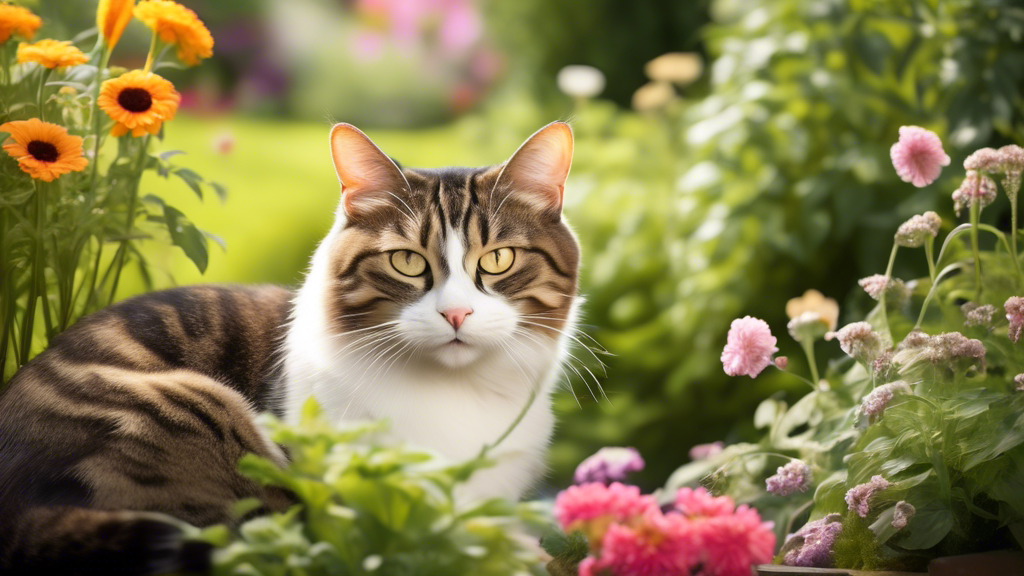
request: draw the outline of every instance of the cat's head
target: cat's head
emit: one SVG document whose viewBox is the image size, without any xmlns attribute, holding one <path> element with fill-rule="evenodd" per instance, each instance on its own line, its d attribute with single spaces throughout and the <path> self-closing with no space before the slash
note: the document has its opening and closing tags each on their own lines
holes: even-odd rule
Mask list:
<svg viewBox="0 0 1024 576">
<path fill-rule="evenodd" d="M 522 349 L 509 350 L 513 341 L 529 342 L 550 350 L 569 320 L 577 293 L 579 246 L 561 214 L 563 189 L 572 159 L 573 141 L 569 125 L 557 121 L 536 132 L 503 164 L 478 168 L 402 169 L 357 128 L 347 124 L 336 124 L 331 133 L 331 151 L 343 192 L 335 225 L 320 251 L 327 269 L 323 295 L 328 332 L 344 336 L 354 351 L 363 343 L 382 342 L 405 355 L 448 368 L 463 368 L 491 355 L 523 354 Z"/>
</svg>

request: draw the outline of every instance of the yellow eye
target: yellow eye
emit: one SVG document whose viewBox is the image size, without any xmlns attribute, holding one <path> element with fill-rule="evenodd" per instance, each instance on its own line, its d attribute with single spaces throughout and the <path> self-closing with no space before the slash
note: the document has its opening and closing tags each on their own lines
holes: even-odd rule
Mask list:
<svg viewBox="0 0 1024 576">
<path fill-rule="evenodd" d="M 500 274 L 509 270 L 513 263 L 515 258 L 515 253 L 513 248 L 506 247 L 494 250 L 486 254 L 480 259 L 479 264 L 480 268 L 486 273 L 491 274 Z"/>
<path fill-rule="evenodd" d="M 390 262 L 394 269 L 405 276 L 414 277 L 420 276 L 426 271 L 427 265 L 425 258 L 421 255 L 415 252 L 407 250 L 396 250 L 391 253 Z"/>
</svg>

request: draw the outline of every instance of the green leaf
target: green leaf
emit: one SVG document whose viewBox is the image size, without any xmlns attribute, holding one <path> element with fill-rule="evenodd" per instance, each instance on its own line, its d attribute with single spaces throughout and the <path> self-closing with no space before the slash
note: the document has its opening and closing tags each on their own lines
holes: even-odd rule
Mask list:
<svg viewBox="0 0 1024 576">
<path fill-rule="evenodd" d="M 201 183 L 203 183 L 203 179 L 199 174 L 188 168 L 176 168 L 172 173 L 182 179 L 193 191 L 200 199 L 203 199 L 203 193 L 201 187 Z"/>
<path fill-rule="evenodd" d="M 173 244 L 182 248 L 188 258 L 194 263 L 201 273 L 205 273 L 209 258 L 207 240 L 200 230 L 187 220 L 181 212 L 172 206 L 164 204 L 164 220 Z"/>
<path fill-rule="evenodd" d="M 222 184 L 218 182 L 214 181 L 209 181 L 208 184 L 213 188 L 215 193 L 218 197 L 222 203 L 226 202 L 228 194 L 227 188 Z"/>
<path fill-rule="evenodd" d="M 942 502 L 937 500 L 931 500 L 928 504 L 917 509 L 915 514 L 905 529 L 906 535 L 900 538 L 898 542 L 900 547 L 911 550 L 921 550 L 931 548 L 940 542 L 952 529 L 954 522 L 953 512 Z"/>
</svg>

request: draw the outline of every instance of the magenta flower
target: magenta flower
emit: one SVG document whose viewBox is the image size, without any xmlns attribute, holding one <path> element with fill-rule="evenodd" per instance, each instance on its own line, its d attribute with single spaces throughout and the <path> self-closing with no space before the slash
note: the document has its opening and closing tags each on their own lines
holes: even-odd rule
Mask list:
<svg viewBox="0 0 1024 576">
<path fill-rule="evenodd" d="M 689 452 L 689 457 L 693 460 L 701 460 L 706 459 L 721 453 L 724 448 L 724 443 L 721 441 L 717 441 L 711 443 L 699 444 L 692 447 Z"/>
<path fill-rule="evenodd" d="M 808 465 L 800 460 L 793 460 L 785 465 L 778 468 L 777 473 L 766 480 L 766 488 L 768 492 L 778 496 L 787 496 L 796 492 L 806 492 L 810 486 L 811 478 L 811 471 Z"/>
<path fill-rule="evenodd" d="M 704 487 L 693 489 L 685 487 L 678 490 L 674 501 L 674 508 L 687 517 L 694 518 L 708 518 L 733 514 L 735 507 L 733 500 L 727 496 L 716 497 L 710 494 Z"/>
<path fill-rule="evenodd" d="M 883 477 L 879 475 L 874 475 L 869 482 L 858 485 L 848 491 L 845 497 L 845 500 L 850 510 L 855 511 L 860 517 L 865 518 L 868 514 L 870 510 L 870 501 L 874 494 L 889 487 L 890 483 Z"/>
<path fill-rule="evenodd" d="M 750 576 L 752 565 L 767 563 L 772 559 L 776 540 L 772 522 L 762 522 L 756 510 L 745 505 L 740 505 L 733 514 L 718 516 L 699 522 L 701 541 L 704 551 L 703 564 L 706 574 L 716 576 Z"/>
<path fill-rule="evenodd" d="M 833 546 L 835 541 L 842 531 L 841 514 L 831 514 L 823 518 L 806 523 L 800 530 L 788 537 L 782 548 L 783 558 L 783 564 L 791 566 L 826 568 L 834 567 Z"/>
<path fill-rule="evenodd" d="M 893 165 L 898 175 L 903 181 L 912 183 L 915 187 L 924 187 L 933 182 L 940 175 L 942 167 L 950 164 L 950 157 L 943 151 L 941 139 L 932 131 L 916 126 L 902 126 L 899 130 L 899 140 L 891 147 L 890 154 Z"/>
<path fill-rule="evenodd" d="M 571 487 L 559 493 L 554 504 L 553 513 L 562 528 L 567 532 L 582 530 L 594 544 L 598 542 L 609 522 L 622 522 L 642 515 L 649 510 L 659 508 L 653 496 L 641 495 L 639 488 L 616 483 L 607 486 L 601 483 L 590 483 Z"/>
<path fill-rule="evenodd" d="M 776 346 L 777 340 L 772 334 L 767 323 L 759 319 L 749 316 L 733 320 L 721 358 L 725 372 L 730 376 L 748 375 L 752 378 L 757 376 L 761 371 L 772 363 L 772 355 L 779 350 Z"/>
<path fill-rule="evenodd" d="M 1024 298 L 1013 296 L 1008 299 L 1004 304 L 1004 308 L 1006 312 L 1006 317 L 1009 322 L 1009 330 L 1008 335 L 1011 341 L 1017 342 L 1024 330 Z"/>
<path fill-rule="evenodd" d="M 605 447 L 600 450 L 580 463 L 575 472 L 574 481 L 577 484 L 596 482 L 607 484 L 611 482 L 624 480 L 629 473 L 640 471 L 644 468 L 645 463 L 639 452 L 635 448 Z"/>
</svg>

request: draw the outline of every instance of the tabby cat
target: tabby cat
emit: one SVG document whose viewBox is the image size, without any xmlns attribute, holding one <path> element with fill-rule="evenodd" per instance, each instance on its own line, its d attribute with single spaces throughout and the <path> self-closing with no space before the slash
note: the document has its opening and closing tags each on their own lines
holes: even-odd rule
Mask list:
<svg viewBox="0 0 1024 576">
<path fill-rule="evenodd" d="M 208 549 L 184 542 L 168 515 L 198 526 L 229 521 L 231 504 L 241 498 L 258 497 L 269 511 L 288 506 L 291 498 L 283 491 L 260 486 L 237 473 L 238 458 L 251 452 L 283 462 L 287 456 L 263 434 L 253 417 L 264 410 L 290 421 L 313 394 L 333 421 L 388 418 L 392 437 L 432 449 L 452 460 L 467 458 L 498 437 L 537 390 L 538 397 L 519 426 L 496 450 L 497 466 L 475 474 L 459 497 L 520 496 L 542 472 L 544 454 L 553 426 L 549 397 L 575 323 L 579 246 L 561 214 L 563 188 L 572 159 L 572 134 L 567 124 L 554 122 L 535 133 L 503 164 L 484 168 L 402 169 L 353 126 L 339 123 L 331 130 L 331 152 L 343 192 L 334 225 L 313 256 L 309 273 L 297 293 L 275 286 L 197 286 L 160 291 L 129 299 L 82 319 L 15 375 L 0 401 L 0 572 L 83 574 L 151 573 L 174 569 L 201 569 L 208 561 Z"/>
</svg>

